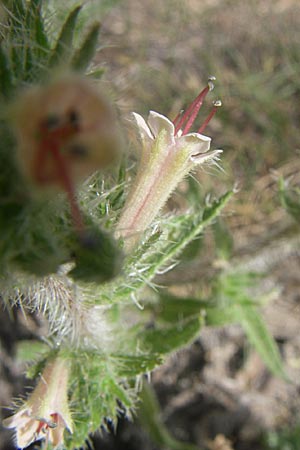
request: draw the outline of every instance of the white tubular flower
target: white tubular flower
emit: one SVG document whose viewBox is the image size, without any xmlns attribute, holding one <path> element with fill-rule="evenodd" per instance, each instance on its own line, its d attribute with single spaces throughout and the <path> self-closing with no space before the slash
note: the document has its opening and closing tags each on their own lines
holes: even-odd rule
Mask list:
<svg viewBox="0 0 300 450">
<path fill-rule="evenodd" d="M 47 364 L 36 387 L 31 395 L 18 412 L 3 421 L 3 425 L 8 428 L 14 428 L 16 431 L 16 446 L 21 449 L 25 448 L 35 441 L 45 438 L 55 448 L 63 444 L 63 434 L 66 427 L 72 433 L 72 422 L 71 415 L 69 410 L 67 394 L 69 373 L 69 366 L 67 360 L 58 357 Z"/>
<path fill-rule="evenodd" d="M 150 111 L 147 122 L 138 114 L 132 113 L 137 126 L 142 144 L 142 152 L 137 174 L 128 197 L 117 227 L 117 234 L 125 239 L 125 250 L 129 250 L 138 242 L 139 234 L 149 226 L 180 181 L 197 165 L 216 162 L 222 150 L 215 150 L 209 151 L 211 139 L 201 133 L 214 114 L 221 102 L 215 102 L 212 111 L 197 132 L 189 133 L 206 95 L 214 87 L 210 78 L 208 86 L 197 97 L 183 115 L 179 115 L 173 122 L 166 117 L 154 111 Z"/>
</svg>

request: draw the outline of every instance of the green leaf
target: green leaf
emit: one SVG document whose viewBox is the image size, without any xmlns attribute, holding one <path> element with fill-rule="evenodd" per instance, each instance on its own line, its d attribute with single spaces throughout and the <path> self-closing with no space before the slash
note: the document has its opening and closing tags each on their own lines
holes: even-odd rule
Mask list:
<svg viewBox="0 0 300 450">
<path fill-rule="evenodd" d="M 71 68 L 76 71 L 80 71 L 84 72 L 86 70 L 95 54 L 97 49 L 100 30 L 100 23 L 95 23 L 89 32 L 80 48 L 76 52 L 73 57 L 71 61 Z"/>
<path fill-rule="evenodd" d="M 229 231 L 225 225 L 222 220 L 218 219 L 213 226 L 216 247 L 216 251 L 219 257 L 223 259 L 228 260 L 232 254 L 233 248 L 233 238 Z"/>
<path fill-rule="evenodd" d="M 14 33 L 14 29 L 19 27 L 22 22 L 24 21 L 25 13 L 25 2 L 22 0 L 3 0 L 2 2 L 6 8 L 10 11 L 10 19 L 12 26 L 12 30 L 11 28 L 12 36 Z"/>
<path fill-rule="evenodd" d="M 19 183 L 5 184 L 5 178 L 3 180 L 4 189 L 0 192 L 0 230 L 2 238 L 0 242 L 0 262 L 1 270 L 9 271 L 13 265 L 16 269 L 43 276 L 57 271 L 58 266 L 70 259 L 70 250 L 67 246 L 66 240 L 70 232 L 68 222 L 61 221 L 65 211 L 65 205 L 59 197 L 50 201 L 42 197 L 31 199 L 25 185 L 22 184 L 22 177 L 13 177 L 12 181 L 17 179 Z M 9 177 L 9 172 L 15 176 L 15 172 L 6 157 L 2 161 L 7 163 L 8 172 L 2 175 Z"/>
<path fill-rule="evenodd" d="M 300 222 L 300 189 L 298 188 L 292 188 L 288 190 L 286 186 L 283 178 L 282 177 L 279 181 L 279 192 L 281 203 L 282 205 L 291 216 L 298 222 Z"/>
<path fill-rule="evenodd" d="M 169 219 L 165 225 L 166 232 L 162 234 L 161 239 L 157 240 L 157 245 L 153 246 L 150 254 L 146 253 L 143 258 L 139 261 L 138 267 L 148 266 L 148 270 L 143 271 L 142 285 L 145 279 L 150 279 L 159 272 L 162 268 L 166 266 L 168 262 L 179 255 L 184 248 L 198 236 L 202 233 L 205 228 L 211 224 L 213 220 L 217 217 L 232 197 L 233 192 L 229 191 L 209 206 L 205 207 L 202 215 L 198 211 L 190 214 L 187 214 Z"/>
<path fill-rule="evenodd" d="M 63 26 L 55 47 L 52 52 L 49 62 L 49 66 L 52 67 L 62 62 L 65 62 L 66 58 L 68 59 L 72 52 L 72 47 L 75 28 L 79 13 L 81 9 L 81 6 L 78 6 L 70 13 L 65 22 Z"/>
<path fill-rule="evenodd" d="M 162 416 L 158 402 L 154 392 L 150 385 L 148 383 L 144 383 L 141 395 L 141 401 L 139 405 L 138 417 L 140 422 L 148 433 L 150 437 L 157 446 L 162 449 L 175 450 L 200 450 L 199 447 L 188 443 L 179 441 L 172 437 L 168 430 L 162 421 L 161 416 Z"/>
<path fill-rule="evenodd" d="M 75 252 L 75 266 L 69 273 L 70 276 L 77 280 L 102 283 L 116 276 L 120 271 L 123 258 L 121 252 L 117 246 L 115 240 L 107 233 L 100 230 L 99 228 L 93 227 L 93 229 L 86 231 L 85 235 L 80 237 L 73 251 Z"/>
<path fill-rule="evenodd" d="M 149 307 L 153 312 L 157 320 L 169 323 L 179 322 L 185 320 L 194 316 L 199 317 L 201 311 L 207 308 L 208 303 L 194 298 L 172 296 L 171 294 L 160 293 L 159 302 L 155 303 Z"/>
<path fill-rule="evenodd" d="M 152 329 L 147 329 L 142 331 L 138 338 L 141 342 L 141 346 L 148 350 L 151 353 L 165 354 L 173 351 L 190 343 L 194 339 L 195 339 L 199 332 L 202 324 L 201 317 L 197 318 L 190 318 L 172 325 L 170 325 L 163 327 L 162 326 Z"/>
<path fill-rule="evenodd" d="M 205 322 L 207 326 L 215 326 L 217 327 L 222 326 L 233 323 L 235 322 L 235 318 L 232 312 L 231 308 L 223 308 L 217 306 L 213 307 L 208 307 L 205 313 Z"/>
<path fill-rule="evenodd" d="M 36 359 L 38 357 L 47 352 L 49 352 L 49 346 L 45 343 L 40 341 L 34 340 L 23 340 L 18 342 L 17 346 L 16 357 L 17 361 L 24 362 L 29 362 Z"/>
<path fill-rule="evenodd" d="M 262 358 L 266 365 L 274 375 L 287 379 L 287 376 L 284 370 L 281 358 L 276 344 L 272 336 L 269 332 L 262 317 L 253 305 L 236 305 L 233 310 L 236 321 L 240 323 L 244 330 L 250 342 Z"/>
<path fill-rule="evenodd" d="M 299 450 L 300 436 L 300 430 L 299 419 L 296 419 L 296 424 L 293 423 L 292 425 L 283 427 L 277 431 L 273 430 L 267 432 L 267 434 L 263 437 L 264 449 L 267 450 Z"/>
<path fill-rule="evenodd" d="M 14 76 L 16 79 L 21 80 L 23 79 L 24 67 L 24 53 L 25 49 L 23 48 L 19 48 L 18 46 L 18 42 L 17 45 L 12 45 L 14 46 L 10 49 L 10 53 L 11 65 L 13 70 Z"/>
<path fill-rule="evenodd" d="M 269 369 L 276 375 L 287 379 L 279 352 L 276 344 L 272 336 L 269 332 L 261 315 L 257 307 L 259 303 L 254 301 L 249 295 L 247 290 L 252 287 L 259 277 L 252 273 L 241 273 L 237 272 L 221 276 L 213 293 L 213 302 L 211 307 L 206 310 L 206 325 L 223 325 L 227 323 L 240 323 L 250 342 L 262 358 Z"/>
<path fill-rule="evenodd" d="M 28 45 L 24 49 L 24 61 L 25 65 L 24 70 L 24 74 L 22 79 L 25 81 L 31 81 L 32 77 L 34 77 L 34 68 L 35 62 L 34 60 L 32 48 Z"/>
<path fill-rule="evenodd" d="M 33 50 L 38 59 L 44 59 L 50 49 L 47 35 L 45 31 L 44 22 L 42 15 L 42 6 L 43 0 L 31 0 L 28 5 L 27 9 L 29 17 L 29 21 L 30 21 L 29 25 L 34 46 Z"/>
<path fill-rule="evenodd" d="M 55 205 L 39 202 L 31 202 L 10 225 L 9 231 L 10 235 L 10 245 L 14 263 L 24 271 L 41 276 L 56 272 L 58 266 L 65 262 L 69 255 L 69 251 L 63 243 L 63 238 L 55 232 L 58 218 L 56 217 Z M 52 210 L 53 217 L 49 216 Z"/>
<path fill-rule="evenodd" d="M 116 361 L 117 369 L 119 376 L 124 377 L 131 378 L 136 376 L 142 374 L 146 373 L 152 370 L 156 367 L 162 364 L 163 360 L 161 356 L 155 353 L 150 355 L 146 354 L 131 355 L 121 354 L 114 354 L 110 357 Z"/>
<path fill-rule="evenodd" d="M 69 354 L 73 361 L 71 386 L 70 391 L 72 404 L 76 405 L 76 414 L 74 414 L 74 431 L 72 435 L 66 433 L 65 440 L 66 449 L 71 450 L 75 448 L 83 448 L 88 434 L 97 430 L 105 417 L 110 419 L 116 422 L 118 406 L 117 401 L 120 401 L 127 408 L 132 407 L 133 400 L 135 396 L 130 390 L 126 390 L 125 385 L 121 383 L 117 373 L 115 365 L 116 361 L 102 354 L 98 354 L 94 352 L 77 352 Z"/>
<path fill-rule="evenodd" d="M 33 380 L 34 379 L 40 378 L 40 376 L 48 361 L 53 358 L 58 354 L 58 350 L 49 350 L 49 346 L 48 349 L 48 353 L 46 350 L 38 354 L 39 359 L 28 367 L 26 371 L 26 377 Z"/>
<path fill-rule="evenodd" d="M 35 18 L 35 38 L 37 46 L 37 51 L 39 51 L 41 55 L 49 53 L 48 52 L 50 47 L 49 46 L 48 38 L 44 28 L 44 22 L 43 22 L 40 10 L 38 10 L 38 11 Z"/>
<path fill-rule="evenodd" d="M 4 97 L 8 97 L 10 95 L 13 85 L 13 75 L 10 66 L 10 64 L 8 56 L 1 44 L 0 47 L 0 92 Z"/>
<path fill-rule="evenodd" d="M 99 67 L 99 68 L 94 69 L 88 72 L 86 75 L 88 77 L 96 80 L 100 80 L 103 76 L 106 71 L 107 70 L 103 67 Z"/>
<path fill-rule="evenodd" d="M 124 272 L 127 274 L 112 285 L 108 285 L 103 289 L 101 297 L 101 302 L 106 301 L 112 302 L 128 301 L 128 297 L 139 289 L 143 287 L 157 274 L 162 270 L 180 254 L 185 247 L 202 233 L 205 228 L 209 226 L 227 204 L 233 195 L 233 191 L 229 191 L 219 199 L 214 202 L 205 208 L 202 214 L 198 211 L 182 215 L 169 218 L 162 225 L 162 231 L 154 234 L 154 240 L 148 247 L 147 242 L 138 247 L 133 254 L 129 256 L 125 265 Z M 153 239 L 153 234 L 150 238 Z"/>
<path fill-rule="evenodd" d="M 114 398 L 114 406 L 116 405 L 115 401 L 116 399 L 120 401 L 121 401 L 124 406 L 129 408 L 132 404 L 132 402 L 128 395 L 127 395 L 126 391 L 124 387 L 120 385 L 119 381 L 116 379 L 110 378 L 107 383 L 103 386 L 104 390 L 104 392 L 107 388 L 110 392 L 110 393 Z"/>
</svg>

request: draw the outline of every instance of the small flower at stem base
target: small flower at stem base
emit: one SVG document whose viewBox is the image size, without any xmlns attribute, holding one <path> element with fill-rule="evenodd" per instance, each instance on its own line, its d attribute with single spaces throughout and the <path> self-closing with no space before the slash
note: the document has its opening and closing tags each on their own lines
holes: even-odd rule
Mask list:
<svg viewBox="0 0 300 450">
<path fill-rule="evenodd" d="M 213 87 L 212 82 L 213 78 L 210 78 L 207 86 L 197 97 L 183 115 L 178 115 L 173 123 L 166 117 L 154 111 L 150 111 L 147 122 L 138 114 L 133 113 L 133 117 L 138 129 L 142 144 L 142 151 L 137 174 L 120 217 L 117 227 L 117 236 L 124 238 L 125 250 L 130 251 L 140 239 L 140 234 L 147 229 L 180 181 L 196 166 L 206 163 L 216 163 L 221 150 L 215 150 L 209 151 L 211 138 L 199 133 L 190 133 L 191 128 L 198 114 L 200 108 L 206 95 Z M 215 101 L 213 110 L 204 122 L 205 126 L 201 126 L 201 133 L 215 113 L 219 103 Z"/>
<path fill-rule="evenodd" d="M 16 431 L 16 445 L 21 449 L 25 448 L 34 442 L 41 439 L 45 439 L 52 444 L 55 448 L 63 443 L 63 434 L 66 427 L 72 433 L 72 421 L 69 409 L 67 396 L 69 373 L 69 364 L 65 359 L 59 357 L 49 362 L 48 362 L 34 391 L 18 412 L 3 421 L 3 425 L 8 428 L 14 428 Z"/>
</svg>

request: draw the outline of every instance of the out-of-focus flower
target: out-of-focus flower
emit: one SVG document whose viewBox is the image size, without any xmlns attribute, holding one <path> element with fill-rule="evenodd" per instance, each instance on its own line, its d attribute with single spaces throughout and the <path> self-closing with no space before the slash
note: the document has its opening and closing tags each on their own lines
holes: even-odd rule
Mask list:
<svg viewBox="0 0 300 450">
<path fill-rule="evenodd" d="M 18 143 L 17 148 L 17 160 L 23 173 L 30 183 L 42 190 L 55 187 L 64 190 L 67 194 L 74 223 L 78 231 L 82 231 L 84 227 L 82 218 L 76 200 L 74 184 L 116 160 L 119 153 L 119 134 L 117 128 L 116 118 L 111 106 L 103 95 L 87 80 L 74 75 L 70 75 L 44 86 L 37 86 L 30 88 L 23 93 L 17 101 L 13 110 L 13 116 Z"/>
<path fill-rule="evenodd" d="M 116 118 L 111 106 L 105 97 L 86 79 L 74 75 L 70 75 L 44 86 L 36 86 L 25 90 L 16 103 L 13 111 L 14 121 L 18 142 L 18 148 L 17 157 L 24 173 L 31 182 L 39 187 L 54 186 L 65 189 L 61 166 L 62 162 L 72 183 L 79 181 L 90 175 L 95 171 L 106 166 L 117 158 L 119 150 L 119 144 Z"/>
<path fill-rule="evenodd" d="M 67 360 L 58 357 L 47 364 L 36 387 L 31 395 L 18 412 L 3 421 L 4 426 L 8 428 L 14 428 L 16 431 L 16 443 L 19 449 L 25 448 L 35 441 L 46 438 L 55 448 L 63 443 L 63 434 L 66 427 L 72 433 L 72 422 L 71 415 L 69 410 L 67 394 L 69 373 L 69 366 Z"/>
<path fill-rule="evenodd" d="M 142 151 L 137 174 L 126 202 L 117 227 L 117 234 L 125 239 L 125 249 L 130 250 L 139 239 L 139 235 L 149 226 L 178 184 L 196 165 L 207 163 L 216 163 L 221 150 L 209 151 L 211 139 L 201 133 L 214 114 L 221 102 L 215 102 L 213 109 L 197 132 L 191 133 L 189 132 L 198 114 L 200 108 L 206 95 L 213 87 L 212 78 L 210 78 L 207 86 L 192 103 L 185 113 L 180 115 L 172 122 L 166 117 L 154 111 L 150 111 L 147 122 L 138 114 L 133 113 L 133 117 L 137 126 L 142 144 Z"/>
</svg>

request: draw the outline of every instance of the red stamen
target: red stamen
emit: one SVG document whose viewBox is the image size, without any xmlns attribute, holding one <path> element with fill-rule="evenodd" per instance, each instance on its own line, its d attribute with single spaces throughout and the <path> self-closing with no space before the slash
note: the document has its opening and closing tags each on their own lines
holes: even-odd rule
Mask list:
<svg viewBox="0 0 300 450">
<path fill-rule="evenodd" d="M 44 433 L 50 428 L 56 428 L 58 423 L 58 414 L 56 413 L 54 413 L 50 415 L 52 422 L 48 422 L 46 421 L 41 419 L 38 424 L 35 434 L 38 436 L 42 430 Z"/>
<path fill-rule="evenodd" d="M 56 428 L 59 420 L 58 413 L 52 413 L 54 414 L 50 414 L 50 416 L 52 419 L 52 424 L 49 424 L 49 427 L 52 428 Z"/>
<path fill-rule="evenodd" d="M 207 86 L 206 86 L 191 104 L 178 122 L 175 126 L 175 136 L 181 128 L 185 125 L 183 130 L 182 135 L 184 135 L 188 133 L 194 122 L 202 105 L 205 98 L 211 87 Z"/>
<path fill-rule="evenodd" d="M 212 118 L 216 113 L 218 109 L 221 105 L 221 100 L 220 102 L 219 100 L 214 102 L 214 105 L 211 111 L 208 115 L 203 123 L 197 131 L 197 133 L 202 134 L 208 124 Z"/>
<path fill-rule="evenodd" d="M 177 115 L 173 121 L 173 124 L 176 128 L 178 122 L 179 122 L 180 119 L 184 111 L 182 109 Z"/>
<path fill-rule="evenodd" d="M 58 175 L 67 194 L 69 201 L 71 209 L 71 213 L 75 226 L 79 232 L 83 232 L 84 226 L 82 216 L 76 201 L 76 198 L 72 182 L 71 182 L 65 162 L 65 161 L 60 152 L 60 147 L 59 143 L 55 140 L 51 140 L 49 139 L 43 143 L 45 150 L 47 149 L 51 153 L 56 164 Z"/>
<path fill-rule="evenodd" d="M 54 142 L 54 141 L 61 145 L 65 140 L 72 136 L 79 130 L 73 125 L 68 124 L 51 130 L 43 123 L 40 128 L 40 135 L 43 137 L 42 142 L 38 150 L 36 156 L 34 163 L 34 172 L 36 180 L 42 183 L 47 181 L 47 177 L 43 173 L 43 169 L 45 166 L 47 156 L 51 155 L 51 147 L 50 150 L 47 146 L 47 140 Z M 42 144 L 46 144 L 46 148 Z"/>
<path fill-rule="evenodd" d="M 64 141 L 78 132 L 78 128 L 72 124 L 68 124 L 56 128 L 50 131 L 43 123 L 40 130 L 42 137 L 36 156 L 34 163 L 34 172 L 36 180 L 43 182 L 48 180 L 46 178 L 43 174 L 43 169 L 45 166 L 46 159 L 48 155 L 52 155 L 57 171 L 57 175 L 61 182 L 67 194 L 71 209 L 71 213 L 75 226 L 80 233 L 84 231 L 84 225 L 81 213 L 76 201 L 76 198 L 73 185 L 69 176 L 69 175 L 65 160 L 61 154 L 60 149 Z"/>
<path fill-rule="evenodd" d="M 43 430 L 44 426 L 46 430 L 47 428 L 48 427 L 46 422 L 42 421 L 40 421 L 36 430 L 36 434 L 38 437 L 39 433 Z"/>
</svg>

